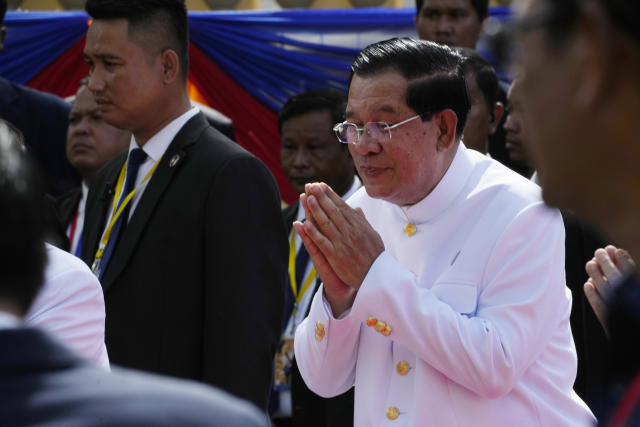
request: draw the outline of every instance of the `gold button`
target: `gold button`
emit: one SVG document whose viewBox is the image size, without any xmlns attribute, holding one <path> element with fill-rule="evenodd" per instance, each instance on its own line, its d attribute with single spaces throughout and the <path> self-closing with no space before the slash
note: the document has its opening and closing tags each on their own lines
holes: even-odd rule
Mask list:
<svg viewBox="0 0 640 427">
<path fill-rule="evenodd" d="M 368 317 L 366 321 L 367 326 L 371 327 L 376 325 L 377 321 L 378 320 L 374 317 Z"/>
<path fill-rule="evenodd" d="M 410 365 L 405 361 L 402 361 L 397 364 L 396 369 L 397 373 L 402 376 L 407 375 L 410 369 Z"/>
<path fill-rule="evenodd" d="M 398 408 L 393 406 L 392 406 L 388 408 L 386 412 L 386 415 L 388 419 L 393 420 L 397 419 L 400 413 Z"/>
<path fill-rule="evenodd" d="M 417 232 L 417 228 L 415 224 L 413 223 L 407 223 L 404 228 L 404 232 L 407 236 L 411 237 L 412 236 Z"/>
<path fill-rule="evenodd" d="M 383 322 L 378 320 L 375 326 L 376 331 L 382 333 L 387 325 Z"/>
<path fill-rule="evenodd" d="M 385 336 L 389 336 L 391 333 L 391 327 L 389 325 L 385 325 L 385 327 L 382 332 L 383 335 Z"/>
<path fill-rule="evenodd" d="M 325 330 L 324 326 L 322 322 L 318 321 L 316 324 L 315 331 L 315 337 L 317 341 L 322 341 L 325 335 Z"/>
</svg>

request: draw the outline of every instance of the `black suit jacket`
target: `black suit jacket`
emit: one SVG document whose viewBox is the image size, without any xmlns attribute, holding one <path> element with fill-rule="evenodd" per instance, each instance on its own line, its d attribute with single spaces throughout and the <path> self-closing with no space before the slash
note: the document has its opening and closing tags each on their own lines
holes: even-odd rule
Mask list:
<svg viewBox="0 0 640 427">
<path fill-rule="evenodd" d="M 69 112 L 72 106 L 57 96 L 12 83 L 0 76 L 0 118 L 9 121 L 23 133 L 28 150 L 40 166 L 46 179 L 49 193 L 58 196 L 81 182 L 79 176 L 69 163 L 66 157 L 65 146 Z"/>
<path fill-rule="evenodd" d="M 272 377 L 272 363 L 280 333 L 286 275 L 287 243 L 280 213 L 279 193 L 272 175 L 263 163 L 208 125 L 204 116 L 200 113 L 187 122 L 172 141 L 144 192 L 115 249 L 102 279 L 106 308 L 106 342 L 111 362 L 158 373 L 198 380 L 213 384 L 266 408 Z M 88 195 L 83 236 L 82 259 L 91 266 L 103 230 L 118 174 L 126 159 L 126 151 L 106 165 L 94 179 Z"/>
<path fill-rule="evenodd" d="M 40 426 L 45 425 L 68 426 L 169 426 L 185 425 L 192 426 L 267 426 L 267 419 L 252 405 L 212 388 L 193 383 L 117 369 L 110 373 L 92 366 L 78 358 L 44 332 L 36 329 L 8 329 L 0 332 L 0 424 L 8 426 Z"/>
<path fill-rule="evenodd" d="M 70 190 L 61 196 L 55 199 L 48 195 L 46 197 L 46 206 L 47 242 L 63 250 L 70 251 L 70 242 L 66 232 L 67 228 L 73 220 L 78 208 L 78 205 L 82 197 L 82 191 L 81 187 L 75 187 Z"/>
<path fill-rule="evenodd" d="M 353 426 L 354 414 L 354 387 L 340 395 L 330 398 L 324 398 L 314 393 L 306 386 L 297 366 L 294 355 L 291 378 L 292 411 L 292 425 L 298 427 L 348 427 Z M 284 209 L 282 215 L 288 236 L 291 231 L 293 223 L 298 213 L 299 203 L 295 202 Z M 320 280 L 318 279 L 315 284 L 314 293 L 318 290 Z M 309 311 L 310 306 L 307 310 L 307 316 Z"/>
</svg>

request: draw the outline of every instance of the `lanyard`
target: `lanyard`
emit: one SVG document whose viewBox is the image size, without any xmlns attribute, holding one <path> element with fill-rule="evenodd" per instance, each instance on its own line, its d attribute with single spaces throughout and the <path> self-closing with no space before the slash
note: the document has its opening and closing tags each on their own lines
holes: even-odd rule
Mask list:
<svg viewBox="0 0 640 427">
<path fill-rule="evenodd" d="M 295 231 L 292 232 L 289 255 L 289 274 L 291 287 L 295 301 L 293 309 L 293 320 L 292 325 L 294 325 L 298 305 L 303 296 L 315 278 L 317 273 L 315 267 L 313 267 L 303 284 L 299 293 L 298 290 L 298 286 L 296 281 L 295 266 L 296 251 L 295 238 Z"/>
<path fill-rule="evenodd" d="M 104 251 L 108 243 L 111 236 L 111 232 L 113 227 L 136 192 L 145 182 L 149 180 L 154 173 L 162 158 L 160 158 L 154 165 L 137 187 L 134 188 L 125 198 L 117 210 L 116 211 L 116 206 L 123 190 L 124 183 L 128 161 L 122 166 L 118 179 L 111 212 L 112 216 L 110 221 L 105 231 L 104 232 L 97 251 L 95 255 L 95 260 L 92 267 L 92 270 L 96 271 L 104 254 Z"/>
</svg>

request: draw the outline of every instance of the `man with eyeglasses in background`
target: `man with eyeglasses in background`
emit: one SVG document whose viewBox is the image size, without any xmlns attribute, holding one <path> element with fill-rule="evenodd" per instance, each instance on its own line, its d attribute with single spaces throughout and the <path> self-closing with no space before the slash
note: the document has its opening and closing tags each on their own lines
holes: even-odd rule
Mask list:
<svg viewBox="0 0 640 427">
<path fill-rule="evenodd" d="M 364 184 L 346 203 L 324 183 L 308 184 L 301 198 L 307 221 L 293 223 L 307 248 L 323 282 L 311 304 L 310 314 L 297 329 L 294 342 L 298 367 L 309 388 L 321 396 L 334 396 L 355 385 L 355 426 L 377 426 L 395 419 L 398 425 L 585 426 L 593 422 L 593 415 L 572 390 L 576 369 L 576 356 L 569 324 L 571 298 L 564 281 L 564 232 L 560 213 L 543 205 L 538 186 L 459 142 L 469 107 L 459 54 L 446 47 L 419 40 L 391 39 L 366 47 L 353 63 L 346 112 L 347 121 L 334 127 L 340 140 L 347 144 Z"/>
</svg>

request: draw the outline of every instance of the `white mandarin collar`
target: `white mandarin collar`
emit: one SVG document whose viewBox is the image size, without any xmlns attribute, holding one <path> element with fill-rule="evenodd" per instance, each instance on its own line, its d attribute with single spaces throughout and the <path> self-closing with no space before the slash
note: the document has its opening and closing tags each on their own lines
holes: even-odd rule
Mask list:
<svg viewBox="0 0 640 427">
<path fill-rule="evenodd" d="M 357 175 L 354 175 L 354 179 L 352 184 L 350 188 L 341 198 L 346 201 L 352 195 L 362 186 L 362 182 Z M 296 203 L 298 203 L 298 211 L 296 219 L 298 221 L 302 221 L 305 217 L 305 213 L 300 201 L 299 199 Z"/>
<path fill-rule="evenodd" d="M 397 205 L 393 205 L 394 213 L 402 222 L 410 221 L 416 224 L 425 223 L 438 216 L 450 206 L 462 190 L 470 176 L 474 166 L 474 161 L 467 148 L 460 142 L 453 160 L 443 177 L 430 194 L 416 204 L 406 207 L 401 207 Z"/>
<path fill-rule="evenodd" d="M 193 107 L 175 119 L 162 129 L 146 142 L 142 148 L 152 162 L 156 162 L 162 157 L 173 140 L 175 136 L 186 123 L 190 119 L 200 112 L 197 107 Z M 132 136 L 129 148 L 129 152 L 134 149 L 139 147 L 134 136 Z"/>
</svg>

